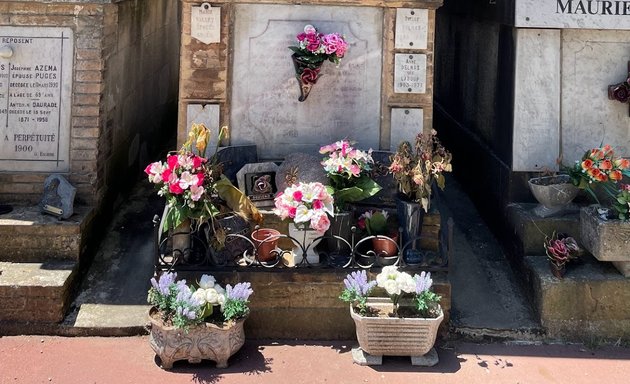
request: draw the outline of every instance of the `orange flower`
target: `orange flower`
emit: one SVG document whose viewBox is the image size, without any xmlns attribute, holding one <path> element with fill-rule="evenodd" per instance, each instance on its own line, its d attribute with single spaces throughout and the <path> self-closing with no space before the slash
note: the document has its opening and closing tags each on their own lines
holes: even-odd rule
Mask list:
<svg viewBox="0 0 630 384">
<path fill-rule="evenodd" d="M 597 179 L 601 173 L 601 172 L 599 169 L 595 168 L 590 168 L 592 169 L 588 169 L 587 172 L 593 179 Z"/>
<path fill-rule="evenodd" d="M 583 161 L 581 165 L 584 170 L 588 170 L 592 168 L 594 163 L 591 159 L 587 159 Z"/>
<path fill-rule="evenodd" d="M 611 161 L 607 159 L 605 159 L 600 163 L 599 168 L 603 170 L 611 170 L 613 167 L 613 165 Z"/>
<path fill-rule="evenodd" d="M 596 148 L 590 151 L 590 153 L 589 157 L 592 159 L 596 160 L 600 160 L 604 158 L 604 154 L 600 149 Z"/>
<path fill-rule="evenodd" d="M 602 149 L 605 154 L 613 156 L 613 152 L 612 147 L 608 144 L 606 144 Z"/>
<path fill-rule="evenodd" d="M 607 175 L 603 173 L 598 173 L 600 174 L 596 177 L 598 182 L 604 182 L 608 181 L 608 177 Z"/>
<path fill-rule="evenodd" d="M 622 170 L 630 168 L 630 160 L 628 159 L 623 158 L 619 158 L 614 160 L 614 165 L 618 168 Z"/>
<path fill-rule="evenodd" d="M 614 181 L 618 181 L 621 180 L 623 175 L 622 174 L 619 170 L 614 170 L 610 172 L 610 179 Z"/>
</svg>

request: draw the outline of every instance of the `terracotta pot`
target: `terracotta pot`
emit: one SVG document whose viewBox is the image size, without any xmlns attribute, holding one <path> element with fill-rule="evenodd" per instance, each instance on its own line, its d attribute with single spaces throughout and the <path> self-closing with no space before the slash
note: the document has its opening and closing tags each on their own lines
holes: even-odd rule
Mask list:
<svg viewBox="0 0 630 384">
<path fill-rule="evenodd" d="M 278 252 L 276 251 L 279 238 L 281 236 L 280 232 L 274 229 L 266 228 L 261 228 L 252 232 L 251 236 L 256 246 L 257 260 L 262 262 L 273 261 L 278 256 Z"/>
<path fill-rule="evenodd" d="M 389 257 L 394 256 L 398 254 L 398 249 L 397 245 L 398 239 L 398 233 L 390 237 L 382 236 L 379 235 L 372 239 L 372 244 L 374 252 L 379 256 L 384 257 Z"/>
<path fill-rule="evenodd" d="M 241 348 L 245 341 L 244 326 L 245 318 L 220 326 L 210 323 L 203 323 L 190 327 L 186 330 L 164 325 L 160 319 L 156 308 L 152 307 L 149 312 L 150 330 L 149 341 L 152 348 L 161 360 L 161 368 L 170 369 L 175 361 L 186 360 L 191 363 L 198 363 L 202 360 L 214 360 L 217 364 L 217 368 L 227 368 L 229 358 Z"/>
</svg>

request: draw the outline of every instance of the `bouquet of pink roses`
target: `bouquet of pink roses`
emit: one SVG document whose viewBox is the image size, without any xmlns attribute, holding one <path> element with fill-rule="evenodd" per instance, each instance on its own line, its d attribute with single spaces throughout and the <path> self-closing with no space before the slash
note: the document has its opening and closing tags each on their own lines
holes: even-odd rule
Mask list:
<svg viewBox="0 0 630 384">
<path fill-rule="evenodd" d="M 323 34 L 318 32 L 314 26 L 310 25 L 306 25 L 303 32 L 297 35 L 298 46 L 294 46 L 288 47 L 302 60 L 314 64 L 323 62 L 328 60 L 338 65 L 348 49 L 348 45 L 343 36 L 338 33 Z"/>
<path fill-rule="evenodd" d="M 330 220 L 328 215 L 334 215 L 333 198 L 323 184 L 315 182 L 313 183 L 299 183 L 286 188 L 284 191 L 279 193 L 275 199 L 275 206 L 274 213 L 282 219 L 291 219 L 297 226 L 301 226 L 309 227 L 319 232 L 324 232 L 330 227 Z"/>
</svg>

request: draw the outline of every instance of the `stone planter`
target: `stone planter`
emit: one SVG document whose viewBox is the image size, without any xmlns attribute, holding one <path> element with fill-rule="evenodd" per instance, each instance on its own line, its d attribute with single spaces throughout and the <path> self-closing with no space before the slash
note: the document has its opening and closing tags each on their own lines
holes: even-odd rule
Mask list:
<svg viewBox="0 0 630 384">
<path fill-rule="evenodd" d="M 576 186 L 572 184 L 570 177 L 567 175 L 559 175 L 557 176 L 552 176 L 533 178 L 528 181 L 529 186 L 532 193 L 540 205 L 534 209 L 534 213 L 540 217 L 548 217 L 562 212 L 572 201 L 576 196 L 579 190 Z"/>
<path fill-rule="evenodd" d="M 211 323 L 204 323 L 191 327 L 187 331 L 164 325 L 157 314 L 157 310 L 154 306 L 149 312 L 150 328 L 149 342 L 152 348 L 161 360 L 161 368 L 170 369 L 175 361 L 186 360 L 191 363 L 198 363 L 202 360 L 214 360 L 217 364 L 217 368 L 227 368 L 229 358 L 243 346 L 245 339 L 243 326 L 246 319 L 241 319 L 220 327 Z"/>
<path fill-rule="evenodd" d="M 437 318 L 429 318 L 365 317 L 356 313 L 351 304 L 350 312 L 356 326 L 356 333 L 360 348 L 368 364 L 379 364 L 383 356 L 412 356 L 412 365 L 427 365 L 431 366 L 437 364 L 437 354 L 432 349 L 436 339 L 438 328 L 444 317 L 442 310 Z M 379 298 L 368 298 L 369 307 L 391 310 L 393 305 L 389 299 Z M 429 354 L 434 355 L 430 357 L 430 363 L 426 362 Z"/>
<path fill-rule="evenodd" d="M 581 238 L 584 248 L 590 252 L 597 260 L 612 262 L 615 267 L 626 277 L 630 277 L 630 222 L 623 222 L 617 219 L 603 220 L 598 214 L 597 210 L 600 206 L 595 205 L 582 208 L 580 214 L 580 218 Z"/>
</svg>

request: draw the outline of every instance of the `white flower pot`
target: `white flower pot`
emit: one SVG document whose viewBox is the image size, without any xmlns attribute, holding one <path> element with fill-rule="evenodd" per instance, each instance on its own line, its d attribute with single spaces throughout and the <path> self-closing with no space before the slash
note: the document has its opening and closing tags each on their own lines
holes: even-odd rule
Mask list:
<svg viewBox="0 0 630 384">
<path fill-rule="evenodd" d="M 308 264 L 318 264 L 320 260 L 319 254 L 315 251 L 315 247 L 320 243 L 321 239 L 317 239 L 325 234 L 311 229 L 304 229 L 296 227 L 295 223 L 289 223 L 289 236 L 297 240 L 304 248 L 308 248 L 306 252 L 306 260 L 304 263 L 308 262 Z M 304 252 L 299 245 L 295 244 L 293 251 L 294 264 L 298 265 L 304 261 Z"/>
<path fill-rule="evenodd" d="M 356 313 L 350 304 L 350 312 L 356 326 L 356 333 L 360 348 L 365 352 L 374 356 L 424 356 L 432 349 L 436 339 L 438 328 L 444 317 L 442 309 L 438 318 L 364 317 Z M 379 298 L 368 298 L 368 306 L 375 308 L 393 310 L 393 305 L 389 299 Z"/>
</svg>

